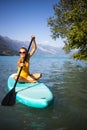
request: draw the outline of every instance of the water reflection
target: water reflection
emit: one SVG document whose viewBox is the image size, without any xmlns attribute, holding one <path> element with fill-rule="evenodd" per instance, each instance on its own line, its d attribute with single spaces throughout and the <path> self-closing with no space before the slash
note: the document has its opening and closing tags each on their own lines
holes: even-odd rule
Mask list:
<svg viewBox="0 0 87 130">
<path fill-rule="evenodd" d="M 43 75 L 42 79 L 40 81 L 45 83 L 50 89 L 53 93 L 54 97 L 54 101 L 48 108 L 44 109 L 38 109 L 27 107 L 17 102 L 15 106 L 11 107 L 4 107 L 0 106 L 0 122 L 2 122 L 3 126 L 3 127 L 0 124 L 0 129 L 7 130 L 7 124 L 8 126 L 8 130 L 12 130 L 16 129 L 21 130 L 68 130 L 86 130 L 87 128 L 87 83 L 86 79 L 87 75 L 87 71 L 86 64 L 84 64 L 69 59 L 63 58 L 46 58 L 42 59 L 38 58 L 36 58 L 31 60 L 31 72 L 38 72 L 42 71 Z M 16 62 L 18 57 L 12 58 L 14 57 L 9 57 L 8 59 L 2 60 L 0 66 L 4 66 L 0 68 L 2 77 L 0 80 L 1 85 L 0 88 L 0 101 L 4 95 L 7 91 L 7 79 L 9 75 L 17 71 L 16 64 Z M 5 65 L 5 61 L 9 64 L 7 65 L 6 63 Z M 34 63 L 38 63 L 38 65 L 36 64 Z M 12 67 L 7 67 L 10 66 Z M 17 127 L 16 125 L 17 122 Z M 13 124 L 13 129 L 12 127 Z"/>
<path fill-rule="evenodd" d="M 53 90 L 55 97 L 54 105 L 56 110 L 56 116 L 57 114 L 59 123 L 62 118 L 62 123 L 66 126 L 68 126 L 68 129 L 78 129 L 82 127 L 84 129 L 86 129 L 87 127 L 86 123 L 87 115 L 87 103 L 86 105 L 87 97 L 87 87 L 86 89 L 87 84 L 86 82 L 87 68 L 83 68 L 82 66 L 76 66 L 71 62 L 66 61 L 66 63 L 65 61 L 62 67 L 61 65 L 61 68 L 59 63 L 54 69 L 54 66 L 52 66 L 50 75 L 51 81 L 55 82 L 54 83 L 53 88 Z"/>
</svg>

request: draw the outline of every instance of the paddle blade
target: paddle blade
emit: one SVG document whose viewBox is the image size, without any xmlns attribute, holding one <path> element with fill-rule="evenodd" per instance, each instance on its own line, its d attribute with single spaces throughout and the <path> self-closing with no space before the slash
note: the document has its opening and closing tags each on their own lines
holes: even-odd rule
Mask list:
<svg viewBox="0 0 87 130">
<path fill-rule="evenodd" d="M 1 105 L 6 106 L 13 106 L 15 104 L 16 100 L 16 95 L 15 88 L 13 88 L 4 98 L 1 103 Z"/>
</svg>

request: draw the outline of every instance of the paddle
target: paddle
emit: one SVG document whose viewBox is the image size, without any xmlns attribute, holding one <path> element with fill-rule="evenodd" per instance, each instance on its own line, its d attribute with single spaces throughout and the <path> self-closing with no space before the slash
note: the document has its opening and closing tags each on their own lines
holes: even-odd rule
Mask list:
<svg viewBox="0 0 87 130">
<path fill-rule="evenodd" d="M 11 91 L 9 91 L 2 101 L 1 104 L 1 105 L 6 106 L 11 106 L 15 104 L 16 100 L 16 95 L 15 88 L 19 78 L 21 72 L 23 67 L 21 67 L 19 73 L 15 82 L 14 86 Z M 32 38 L 29 45 L 28 49 L 23 62 L 24 63 L 26 59 L 31 46 L 32 42 L 35 38 Z"/>
</svg>

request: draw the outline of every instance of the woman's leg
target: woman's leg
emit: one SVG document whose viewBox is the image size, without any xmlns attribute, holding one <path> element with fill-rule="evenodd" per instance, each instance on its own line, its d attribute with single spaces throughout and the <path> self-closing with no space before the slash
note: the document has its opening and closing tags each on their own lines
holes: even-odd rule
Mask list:
<svg viewBox="0 0 87 130">
<path fill-rule="evenodd" d="M 42 74 L 38 73 L 34 74 L 32 74 L 27 77 L 26 79 L 20 76 L 18 80 L 18 82 L 28 82 L 33 83 L 38 82 L 39 78 L 43 77 L 42 76 Z M 15 81 L 17 79 L 17 75 L 15 75 L 14 77 Z"/>
<path fill-rule="evenodd" d="M 28 82 L 26 79 L 20 76 L 18 80 L 18 82 Z M 14 79 L 17 80 L 18 75 L 16 75 L 15 74 Z"/>
<path fill-rule="evenodd" d="M 34 73 L 36 74 L 32 74 L 27 77 L 27 80 L 30 82 L 37 82 L 39 79 L 40 77 L 41 79 L 42 75 L 41 73 Z"/>
<path fill-rule="evenodd" d="M 42 74 L 40 73 L 37 73 L 29 75 L 34 79 L 39 80 L 42 76 Z"/>
</svg>

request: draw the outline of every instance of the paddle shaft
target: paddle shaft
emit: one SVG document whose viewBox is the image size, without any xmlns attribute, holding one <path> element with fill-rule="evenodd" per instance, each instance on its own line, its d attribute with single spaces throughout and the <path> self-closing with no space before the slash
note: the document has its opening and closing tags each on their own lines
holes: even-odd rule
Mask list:
<svg viewBox="0 0 87 130">
<path fill-rule="evenodd" d="M 29 45 L 27 52 L 24 59 L 23 64 L 25 62 L 29 51 L 31 46 L 32 42 L 35 38 L 32 38 Z M 20 68 L 20 70 L 16 80 L 13 88 L 15 88 L 17 83 L 20 76 L 20 74 L 22 70 L 23 66 Z"/>
<path fill-rule="evenodd" d="M 16 95 L 15 88 L 17 83 L 20 76 L 20 74 L 22 70 L 23 66 L 21 67 L 16 80 L 14 86 L 10 92 L 5 96 L 1 103 L 1 105 L 7 106 L 11 106 L 15 104 L 16 100 Z M 32 38 L 30 42 L 29 46 L 24 59 L 23 64 L 25 62 L 28 55 L 28 52 L 31 46 L 33 40 L 35 40 L 35 38 Z"/>
</svg>

